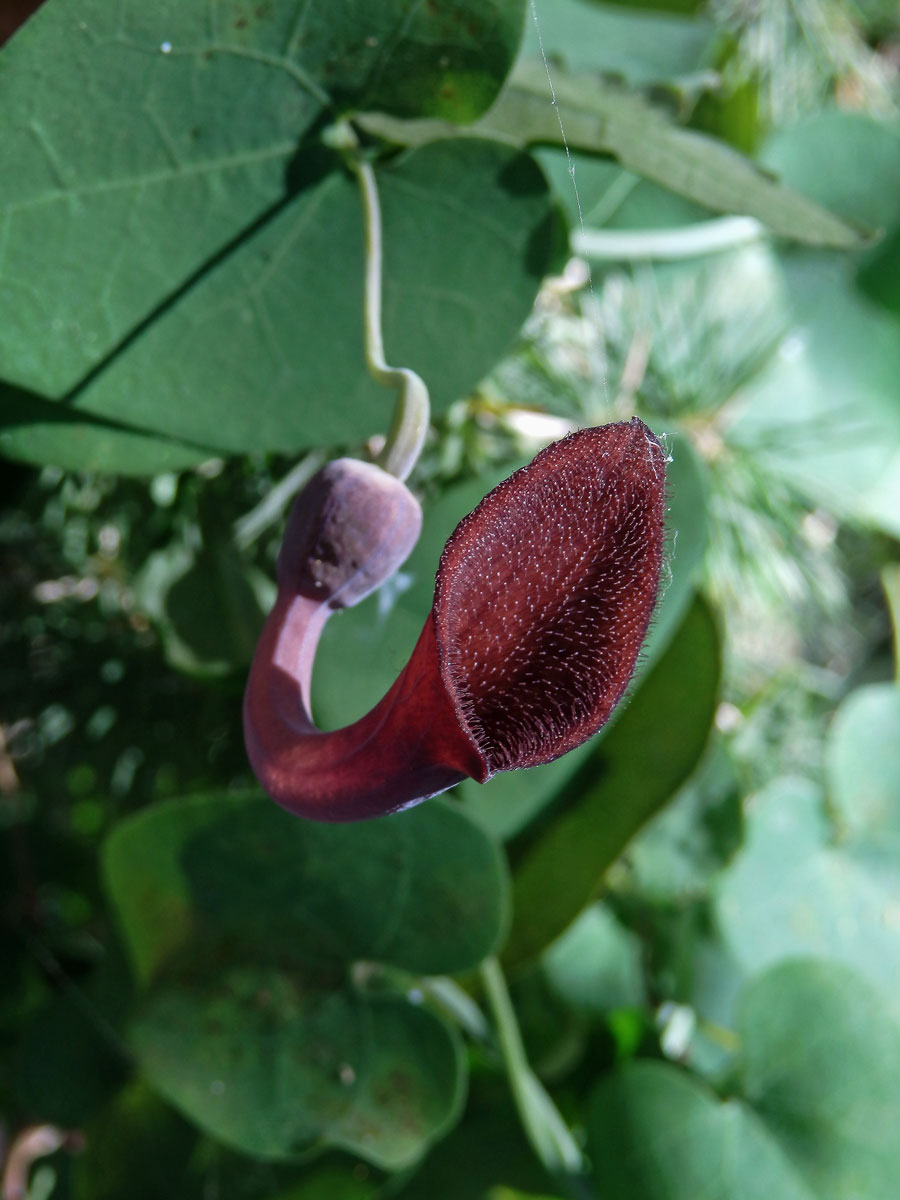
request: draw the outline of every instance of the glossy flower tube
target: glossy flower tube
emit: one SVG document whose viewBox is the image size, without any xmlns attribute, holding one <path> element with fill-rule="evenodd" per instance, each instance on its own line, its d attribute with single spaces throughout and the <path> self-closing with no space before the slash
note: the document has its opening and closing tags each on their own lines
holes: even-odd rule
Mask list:
<svg viewBox="0 0 900 1200">
<path fill-rule="evenodd" d="M 662 560 L 666 455 L 649 429 L 638 418 L 572 434 L 551 446 L 491 492 L 451 535 L 438 566 L 434 603 L 410 660 L 387 695 L 357 723 L 329 733 L 316 730 L 309 712 L 309 690 L 315 649 L 324 624 L 335 609 L 356 603 L 392 574 L 413 549 L 422 519 L 417 503 L 402 483 L 373 466 L 347 459 L 328 464 L 295 501 L 278 562 L 278 597 L 258 643 L 245 696 L 244 727 L 249 759 L 262 785 L 277 803 L 301 816 L 326 821 L 356 820 L 397 811 L 470 777 L 482 783 L 496 772 L 547 763 L 583 743 L 605 723 L 630 681 L 656 601 Z"/>
</svg>

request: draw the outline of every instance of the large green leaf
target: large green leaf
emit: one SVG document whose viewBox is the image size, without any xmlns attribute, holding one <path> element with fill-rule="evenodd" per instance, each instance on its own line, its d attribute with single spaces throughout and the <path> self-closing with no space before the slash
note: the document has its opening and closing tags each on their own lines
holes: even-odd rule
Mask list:
<svg viewBox="0 0 900 1200">
<path fill-rule="evenodd" d="M 897 1012 L 900 993 L 900 864 L 896 856 L 859 839 L 836 844 L 820 790 L 804 779 L 780 779 L 756 797 L 747 815 L 747 842 L 722 877 L 716 900 L 716 916 L 727 947 L 747 975 L 798 955 L 814 955 L 848 964 L 876 984 Z"/>
<path fill-rule="evenodd" d="M 364 372 L 361 327 L 362 249 L 361 212 L 355 185 L 318 139 L 323 122 L 363 103 L 392 112 L 470 121 L 494 99 L 519 42 L 524 0 L 443 0 L 427 6 L 392 0 L 373 14 L 361 0 L 215 8 L 199 4 L 121 5 L 114 12 L 97 0 L 73 10 L 50 0 L 5 51 L 0 101 L 9 120 L 0 153 L 0 381 L 0 450 L 30 460 L 139 472 L 188 465 L 216 450 L 293 449 L 319 441 L 356 441 L 385 427 L 391 401 Z M 541 276 L 552 262 L 556 239 L 547 188 L 533 161 L 482 143 L 386 166 L 382 174 L 387 263 L 385 315 L 388 354 L 417 368 L 430 383 L 437 408 L 469 389 L 501 354 L 528 312 Z M 430 237 L 435 212 L 441 213 L 441 238 Z"/>
<path fill-rule="evenodd" d="M 122 822 L 103 848 L 106 885 L 143 992 L 130 1027 L 131 1041 L 145 1079 L 200 1126 L 236 1148 L 262 1157 L 283 1158 L 326 1144 L 348 1148 L 390 1169 L 410 1163 L 453 1122 L 461 1102 L 465 1070 L 457 1037 L 436 1015 L 392 989 L 390 971 L 378 987 L 368 988 L 348 971 L 354 962 L 377 963 L 415 973 L 445 973 L 471 968 L 495 948 L 506 921 L 505 869 L 495 846 L 464 815 L 437 801 L 401 815 L 367 823 L 333 826 L 297 821 L 260 795 L 217 794 L 164 803 Z"/>
<path fill-rule="evenodd" d="M 305 181 L 271 218 L 193 281 L 130 338 L 66 403 L 70 417 L 74 410 L 233 453 L 262 448 L 290 451 L 309 444 L 359 440 L 386 427 L 394 399 L 369 378 L 363 362 L 362 315 L 363 230 L 357 187 L 331 155 L 312 150 L 297 160 Z M 462 140 L 424 148 L 380 169 L 386 263 L 385 334 L 388 357 L 418 370 L 428 382 L 436 410 L 470 389 L 503 352 L 528 314 L 542 275 L 556 254 L 556 223 L 546 185 L 534 161 L 510 148 L 480 140 Z M 27 425 L 6 433 L 7 451 L 27 450 Z M 440 214 L 440 238 L 431 235 L 435 214 Z"/>
<path fill-rule="evenodd" d="M 850 1200 L 883 1200 L 893 1192 L 900 1167 L 900 1144 L 896 1137 L 896 1083 L 900 1066 L 900 1030 L 879 1001 L 862 983 L 842 968 L 813 961 L 779 966 L 751 984 L 744 995 L 738 1024 L 745 1056 L 739 1096 L 722 1101 L 690 1075 L 664 1063 L 636 1062 L 607 1078 L 597 1089 L 590 1108 L 589 1146 L 605 1196 L 612 1200 Z"/>
<path fill-rule="evenodd" d="M 239 0 L 224 6 L 174 0 L 148 5 L 130 0 L 112 7 L 103 0 L 86 0 L 74 9 L 63 0 L 49 0 L 5 50 L 0 97 L 5 123 L 0 158 L 0 206 L 5 252 L 0 296 L 0 365 L 7 380 L 56 396 L 74 385 L 163 301 L 285 195 L 288 167 L 303 136 L 326 114 L 367 106 L 401 114 L 471 120 L 493 100 L 519 44 L 525 0 L 439 0 L 429 5 L 389 0 L 374 8 L 364 0 L 315 0 L 256 5 Z"/>
<path fill-rule="evenodd" d="M 511 964 L 533 956 L 563 931 L 589 901 L 605 873 L 640 826 L 668 800 L 693 769 L 705 745 L 717 699 L 719 675 L 719 646 L 715 620 L 705 602 L 696 599 L 669 647 L 650 672 L 612 730 L 584 762 L 577 775 L 571 779 L 553 807 L 513 844 L 514 880 L 514 920 L 505 958 Z"/>
</svg>

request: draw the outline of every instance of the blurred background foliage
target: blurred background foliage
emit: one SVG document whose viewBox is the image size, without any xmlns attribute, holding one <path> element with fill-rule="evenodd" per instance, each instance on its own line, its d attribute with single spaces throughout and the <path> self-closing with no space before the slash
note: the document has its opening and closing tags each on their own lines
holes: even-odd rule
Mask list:
<svg viewBox="0 0 900 1200">
<path fill-rule="evenodd" d="M 522 136 L 531 147 L 523 185 L 492 190 L 510 148 L 495 142 L 476 154 L 460 140 L 397 154 L 403 131 L 376 142 L 386 166 L 388 352 L 420 305 L 413 282 L 422 219 L 430 220 L 434 277 L 448 286 L 399 353 L 449 381 L 411 486 L 423 497 L 426 525 L 404 570 L 327 630 L 316 669 L 314 704 L 323 727 L 346 724 L 378 699 L 400 669 L 428 611 L 437 555 L 457 520 L 540 444 L 636 411 L 664 435 L 672 456 L 665 595 L 629 703 L 599 740 L 548 767 L 472 784 L 423 809 L 372 825 L 322 830 L 283 817 L 254 794 L 239 715 L 244 675 L 269 602 L 276 554 L 291 496 L 328 456 L 367 453 L 387 400 L 368 394 L 356 300 L 362 278 L 352 194 L 337 170 L 308 186 L 324 190 L 323 228 L 332 220 L 347 274 L 332 297 L 338 316 L 295 337 L 296 357 L 283 369 L 293 387 L 313 346 L 348 361 L 343 403 L 323 374 L 303 393 L 282 453 L 217 442 L 239 390 L 215 407 L 218 344 L 208 338 L 187 373 L 209 387 L 208 440 L 179 425 L 171 396 L 152 417 L 168 368 L 151 366 L 235 279 L 232 244 L 201 248 L 216 268 L 163 310 L 122 315 L 106 349 L 72 346 L 43 378 L 36 348 L 47 333 L 37 315 L 0 365 L 0 1153 L 6 1150 L 5 1200 L 14 1195 L 13 1150 L 34 1125 L 60 1131 L 59 1147 L 35 1160 L 28 1197 L 376 1198 L 622 1197 L 622 1200 L 711 1200 L 763 1193 L 776 1200 L 887 1200 L 899 1174 L 896 1122 L 900 1113 L 900 17 L 887 0 L 695 0 L 603 4 L 537 0 L 540 35 L 525 4 L 497 2 L 491 45 L 503 47 L 450 102 L 400 92 L 392 116 L 471 121 L 487 108 L 515 56 L 541 62 L 560 91 L 585 73 L 668 123 L 752 156 L 780 182 L 845 222 L 846 241 L 776 237 L 738 205 L 704 207 L 674 171 L 671 187 L 603 154 Z M 586 1156 L 587 1172 L 549 1171 L 528 1146 L 509 1089 L 478 966 L 496 952 L 504 965 L 530 1063 Z M 522 239 L 495 259 L 455 263 L 472 231 L 441 228 L 440 196 L 490 215 L 496 203 Z M 17 66 L 54 47 L 61 0 L 51 0 L 3 51 L 14 92 Z M 62 288 L 93 284 L 96 261 L 61 265 Z M 391 107 L 361 84 L 346 82 L 352 108 Z M 258 234 L 249 208 L 231 230 L 241 255 Z M 399 861 L 413 882 L 416 905 L 399 906 L 394 891 Z M 419 213 L 402 200 L 425 180 L 432 190 Z M 25 14 L 0 4 L 7 36 Z M 270 344 L 248 370 L 275 371 Z M 294 321 L 287 279 L 274 299 Z M 150 399 L 125 404 L 135 380 Z"/>
</svg>

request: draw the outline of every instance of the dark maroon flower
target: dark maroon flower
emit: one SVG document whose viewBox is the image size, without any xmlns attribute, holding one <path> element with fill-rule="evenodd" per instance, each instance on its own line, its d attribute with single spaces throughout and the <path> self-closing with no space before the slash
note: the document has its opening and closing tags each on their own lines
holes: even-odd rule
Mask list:
<svg viewBox="0 0 900 1200">
<path fill-rule="evenodd" d="M 434 604 L 412 656 L 390 691 L 369 714 L 351 726 L 329 733 L 316 730 L 309 714 L 309 686 L 315 649 L 324 623 L 335 609 L 358 602 L 398 568 L 418 538 L 419 507 L 403 484 L 374 467 L 348 459 L 329 464 L 296 500 L 278 562 L 278 598 L 256 649 L 244 704 L 245 737 L 251 763 L 264 788 L 279 804 L 301 816 L 330 821 L 352 820 L 393 812 L 449 788 L 468 776 L 484 783 L 494 772 L 547 763 L 583 743 L 605 723 L 628 685 L 656 602 L 662 557 L 666 455 L 649 429 L 638 419 L 577 432 L 552 445 L 491 492 L 457 528 L 445 547 L 437 573 Z"/>
</svg>

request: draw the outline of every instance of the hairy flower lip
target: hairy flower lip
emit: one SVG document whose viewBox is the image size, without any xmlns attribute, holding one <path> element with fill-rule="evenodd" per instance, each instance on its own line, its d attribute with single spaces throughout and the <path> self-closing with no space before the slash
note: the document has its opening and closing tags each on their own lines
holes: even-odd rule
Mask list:
<svg viewBox="0 0 900 1200">
<path fill-rule="evenodd" d="M 326 821 L 356 820 L 399 810 L 470 778 L 484 783 L 494 772 L 548 762 L 585 741 L 605 723 L 631 677 L 656 602 L 661 561 L 666 455 L 648 427 L 637 419 L 580 431 L 550 446 L 494 490 L 461 522 L 445 547 L 437 573 L 434 604 L 410 660 L 386 696 L 359 722 L 327 734 L 316 729 L 309 714 L 309 684 L 317 639 L 334 608 L 354 603 L 400 566 L 417 535 L 416 521 L 396 479 L 386 482 L 376 467 L 331 465 L 331 475 L 313 481 L 295 503 L 278 566 L 279 597 L 257 647 L 245 697 L 244 720 L 248 756 L 259 780 L 275 801 L 299 815 Z"/>
<path fill-rule="evenodd" d="M 662 559 L 663 512 L 665 499 L 665 454 L 658 440 L 639 418 L 576 432 L 544 448 L 531 462 L 497 486 L 458 526 L 445 547 L 437 572 L 434 611 L 443 678 L 461 724 L 488 763 L 490 773 L 547 763 L 578 746 L 600 729 L 627 688 L 656 603 Z M 497 746 L 497 712 L 475 698 L 473 680 L 480 662 L 482 676 L 498 673 L 497 661 L 517 654 L 524 660 L 519 675 L 528 677 L 528 690 L 545 702 L 545 712 L 533 719 L 539 745 Z M 566 654 L 576 658 L 586 624 L 592 623 L 610 665 L 599 674 L 588 661 L 577 662 L 578 670 L 567 671 L 560 661 Z M 622 543 L 639 533 L 639 561 L 623 562 Z M 482 682 L 500 693 L 508 709 L 520 680 L 505 690 L 483 678 Z M 483 579 L 492 572 L 489 621 L 482 619 L 487 610 Z M 463 642 L 474 644 L 473 663 L 461 664 Z M 568 689 L 580 702 L 567 707 L 558 692 Z M 608 612 L 590 612 L 607 597 Z M 579 688 L 580 679 L 594 678 L 594 687 Z M 518 629 L 503 629 L 510 620 Z M 552 653 L 540 652 L 552 642 Z M 612 566 L 618 578 L 608 579 Z"/>
</svg>

